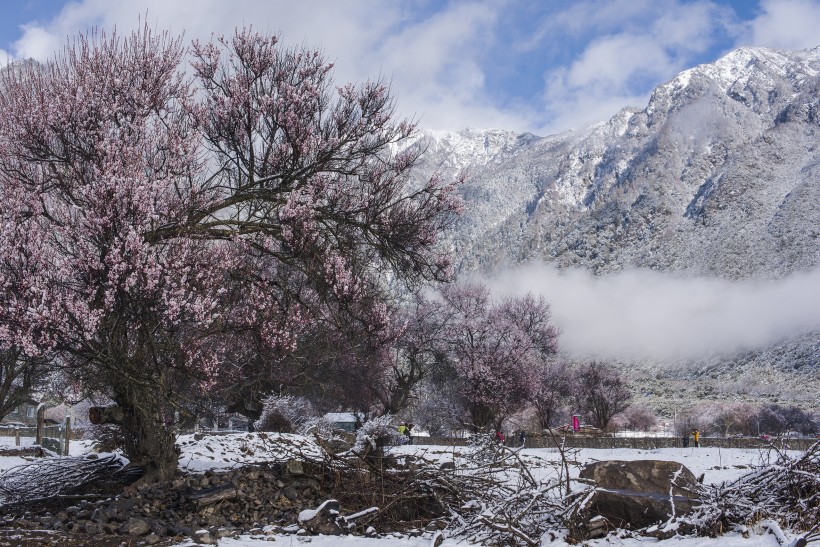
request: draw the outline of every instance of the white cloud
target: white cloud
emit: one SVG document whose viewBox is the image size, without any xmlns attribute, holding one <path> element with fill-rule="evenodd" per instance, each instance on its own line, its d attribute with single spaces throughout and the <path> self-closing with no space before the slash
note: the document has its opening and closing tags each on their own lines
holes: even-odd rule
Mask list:
<svg viewBox="0 0 820 547">
<path fill-rule="evenodd" d="M 487 43 L 492 41 L 497 21 L 497 6 L 490 3 L 455 4 L 426 19 L 405 26 L 385 38 L 380 48 L 372 54 L 372 64 L 377 64 L 386 72 L 399 92 L 400 106 L 406 113 L 420 116 L 423 127 L 437 129 L 456 129 L 468 126 L 493 127 L 523 127 L 526 123 L 521 115 L 492 105 L 485 97 L 485 74 L 479 58 Z"/>
<path fill-rule="evenodd" d="M 701 357 L 708 354 L 729 354 L 739 349 L 765 347 L 786 337 L 820 330 L 820 270 L 770 282 L 756 281 L 733 282 L 714 278 L 679 277 L 673 274 L 640 270 L 599 277 L 582 270 L 559 271 L 543 265 L 530 265 L 499 273 L 488 282 L 497 294 L 532 292 L 543 295 L 551 305 L 555 322 L 563 331 L 559 341 L 561 349 L 573 355 L 606 358 L 649 357 L 662 360 L 683 357 Z"/>
<path fill-rule="evenodd" d="M 579 2 L 556 17 L 553 23 L 576 33 L 585 32 L 594 36 L 568 66 L 551 70 L 545 74 L 544 106 L 547 113 L 545 131 L 556 131 L 570 127 L 580 127 L 596 121 L 606 120 L 623 107 L 645 105 L 652 86 L 674 77 L 677 73 L 691 65 L 693 57 L 711 49 L 719 32 L 736 33 L 730 12 L 711 2 L 683 3 L 676 1 L 653 2 L 620 0 L 604 5 L 594 1 Z"/>
<path fill-rule="evenodd" d="M 23 25 L 24 34 L 13 46 L 17 57 L 25 59 L 32 58 L 39 60 L 47 58 L 62 45 L 61 41 L 53 34 L 40 27 L 33 25 Z"/>
<path fill-rule="evenodd" d="M 5 66 L 10 62 L 14 60 L 14 57 L 8 52 L 2 49 L 0 49 L 0 68 L 4 67 Z"/>
<path fill-rule="evenodd" d="M 26 25 L 22 38 L 13 45 L 17 56 L 44 59 L 63 44 L 66 36 L 72 36 L 94 25 L 109 28 L 115 25 L 122 31 L 134 28 L 141 17 L 157 28 L 185 33 L 186 40 L 197 38 L 207 40 L 212 33 L 229 34 L 238 26 L 250 24 L 262 31 L 281 32 L 286 44 L 320 47 L 334 65 L 336 82 L 359 81 L 381 77 L 392 81 L 401 115 L 421 117 L 425 127 L 455 129 L 471 126 L 524 127 L 527 123 L 524 116 L 492 104 L 485 96 L 484 73 L 479 59 L 487 41 L 491 40 L 500 4 L 486 0 L 452 3 L 427 16 L 411 5 L 371 0 L 292 2 L 283 0 L 266 2 L 239 0 L 230 3 L 218 0 L 177 1 L 139 0 L 126 3 L 103 0 L 84 0 L 66 6 L 54 20 L 42 25 Z"/>
<path fill-rule="evenodd" d="M 628 89 L 631 81 L 636 74 L 644 73 L 656 78 L 668 72 L 670 60 L 662 45 L 648 36 L 633 36 L 621 34 L 595 41 L 588 46 L 579 59 L 574 62 L 567 73 L 567 85 L 572 88 L 603 88 L 617 91 Z"/>
<path fill-rule="evenodd" d="M 761 5 L 761 14 L 750 23 L 747 35 L 743 38 L 746 44 L 783 49 L 802 49 L 820 46 L 820 2 L 813 0 L 762 0 Z"/>
</svg>

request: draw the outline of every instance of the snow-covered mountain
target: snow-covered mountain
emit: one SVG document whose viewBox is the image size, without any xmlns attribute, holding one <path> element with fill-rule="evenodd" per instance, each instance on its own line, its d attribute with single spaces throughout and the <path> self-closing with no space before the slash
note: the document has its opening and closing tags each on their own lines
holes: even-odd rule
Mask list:
<svg viewBox="0 0 820 547">
<path fill-rule="evenodd" d="M 626 108 L 607 122 L 581 130 L 544 138 L 494 130 L 426 134 L 422 142 L 428 149 L 422 174 L 437 170 L 448 175 L 464 169 L 470 175 L 463 192 L 468 210 L 452 235 L 459 272 L 487 271 L 531 260 L 545 261 L 558 267 L 582 267 L 600 274 L 631 268 L 645 268 L 735 280 L 751 278 L 775 279 L 820 267 L 820 48 L 794 52 L 742 47 L 714 63 L 689 69 L 655 90 L 645 108 Z M 796 365 L 788 359 L 770 360 L 771 354 L 796 355 L 816 386 L 820 384 L 819 336 L 809 336 L 739 357 L 751 379 L 767 369 L 785 370 Z M 721 371 L 732 377 L 731 359 L 711 362 L 701 377 L 725 383 Z M 690 369 L 703 370 L 705 362 Z"/>
<path fill-rule="evenodd" d="M 471 174 L 463 193 L 469 208 L 454 236 L 460 270 L 491 269 L 499 265 L 538 257 L 561 266 L 584 266 L 601 273 L 631 266 L 684 271 L 736 279 L 759 275 L 779 277 L 796 270 L 812 269 L 820 264 L 820 93 L 820 48 L 795 52 L 743 47 L 712 64 L 697 66 L 656 89 L 644 109 L 624 109 L 610 120 L 579 131 L 544 138 L 494 130 L 426 134 L 426 171 L 438 170 L 450 174 L 462 169 Z"/>
</svg>

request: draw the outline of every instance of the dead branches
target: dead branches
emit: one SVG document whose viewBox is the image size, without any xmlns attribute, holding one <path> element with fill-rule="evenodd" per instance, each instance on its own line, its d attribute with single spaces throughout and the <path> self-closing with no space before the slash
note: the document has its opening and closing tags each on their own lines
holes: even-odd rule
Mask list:
<svg viewBox="0 0 820 547">
<path fill-rule="evenodd" d="M 27 505 L 57 499 L 75 494 L 92 485 L 106 482 L 119 484 L 130 482 L 139 476 L 142 470 L 135 468 L 137 476 L 133 478 L 124 468 L 128 463 L 127 459 L 115 454 L 96 455 L 81 457 L 63 457 L 47 458 L 39 461 L 10 468 L 0 474 L 0 506 Z"/>
<path fill-rule="evenodd" d="M 750 473 L 731 483 L 719 485 L 705 490 L 704 502 L 701 508 L 687 520 L 696 527 L 702 535 L 719 535 L 735 527 L 754 524 L 764 519 L 778 523 L 785 528 L 805 533 L 806 537 L 820 537 L 820 442 L 815 444 L 799 458 L 791 458 L 782 453 L 774 464 Z"/>
<path fill-rule="evenodd" d="M 334 496 L 346 507 L 372 507 L 376 509 L 355 519 L 355 527 L 363 529 L 372 525 L 381 531 L 410 529 L 415 527 L 440 528 L 443 536 L 494 545 L 538 545 L 543 535 L 551 530 L 557 535 L 568 528 L 567 521 L 575 516 L 586 499 L 587 485 L 575 481 L 572 496 L 564 492 L 566 481 L 553 478 L 541 480 L 518 450 L 483 441 L 453 456 L 453 462 L 426 458 L 424 453 L 417 455 L 388 455 L 378 461 L 350 453 L 340 456 L 329 455 L 326 465 L 335 480 Z"/>
</svg>

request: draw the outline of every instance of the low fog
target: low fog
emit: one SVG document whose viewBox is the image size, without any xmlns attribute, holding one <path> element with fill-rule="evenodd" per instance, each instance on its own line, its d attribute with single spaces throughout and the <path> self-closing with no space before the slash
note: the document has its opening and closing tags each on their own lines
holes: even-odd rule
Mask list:
<svg viewBox="0 0 820 547">
<path fill-rule="evenodd" d="M 484 281 L 496 295 L 519 295 L 528 292 L 544 296 L 551 305 L 554 322 L 563 331 L 558 343 L 562 352 L 575 357 L 608 359 L 680 359 L 701 357 L 712 354 L 729 354 L 739 350 L 763 347 L 788 337 L 820 330 L 820 270 L 795 275 L 776 281 L 745 281 L 733 282 L 712 278 L 689 277 L 646 270 L 635 270 L 597 277 L 584 270 L 558 270 L 542 265 L 529 266 L 503 271 Z"/>
</svg>

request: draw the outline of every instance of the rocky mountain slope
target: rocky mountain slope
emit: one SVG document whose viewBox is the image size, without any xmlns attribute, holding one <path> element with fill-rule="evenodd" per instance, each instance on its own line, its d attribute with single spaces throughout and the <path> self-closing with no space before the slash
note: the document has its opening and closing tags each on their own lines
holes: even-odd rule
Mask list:
<svg viewBox="0 0 820 547">
<path fill-rule="evenodd" d="M 561 268 L 580 267 L 602 274 L 630 268 L 642 268 L 735 280 L 753 278 L 775 279 L 820 267 L 820 48 L 791 52 L 742 47 L 714 63 L 689 69 L 655 90 L 645 108 L 626 108 L 607 122 L 582 130 L 545 138 L 493 130 L 426 134 L 421 143 L 427 147 L 423 175 L 436 170 L 449 175 L 463 169 L 470 175 L 463 192 L 468 211 L 452 235 L 459 272 L 489 271 L 531 260 L 544 261 Z M 725 385 L 742 367 L 746 385 L 766 383 L 766 370 L 786 371 L 768 398 L 786 400 L 809 379 L 814 386 L 820 385 L 820 337 L 815 335 L 784 342 L 781 346 L 756 350 L 742 356 L 689 363 L 684 381 L 698 374 L 704 382 Z M 675 389 L 674 373 L 659 374 Z M 796 368 L 807 371 L 797 376 L 787 371 Z M 772 354 L 794 356 L 774 360 Z M 644 363 L 643 371 L 655 369 Z"/>
</svg>

